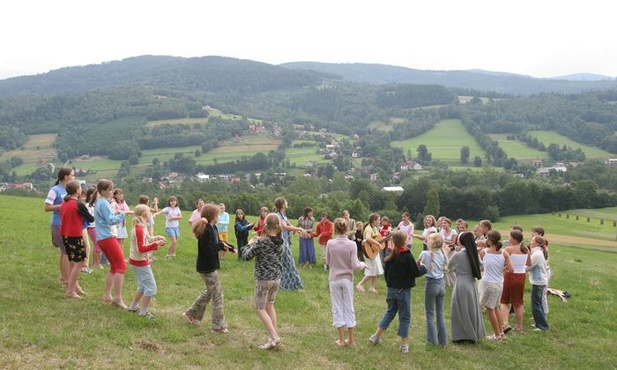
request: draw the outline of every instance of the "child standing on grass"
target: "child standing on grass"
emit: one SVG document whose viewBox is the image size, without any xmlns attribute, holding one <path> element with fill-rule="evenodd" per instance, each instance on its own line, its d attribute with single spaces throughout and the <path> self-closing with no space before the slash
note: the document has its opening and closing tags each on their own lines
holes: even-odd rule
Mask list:
<svg viewBox="0 0 617 370">
<path fill-rule="evenodd" d="M 70 265 L 70 271 L 67 289 L 66 290 L 66 297 L 71 298 L 81 298 L 86 293 L 80 286 L 78 282 L 78 277 L 86 263 L 87 254 L 85 248 L 83 233 L 84 220 L 88 222 L 94 221 L 93 217 L 88 211 L 84 203 L 78 201 L 81 194 L 81 186 L 78 180 L 71 180 L 66 185 L 66 194 L 63 202 L 60 207 L 60 216 L 62 221 L 60 230 Z"/>
<path fill-rule="evenodd" d="M 92 269 L 90 269 L 92 258 L 92 251 L 88 232 L 88 228 L 91 223 L 84 218 L 82 229 L 82 237 L 84 241 L 84 248 L 86 253 L 86 257 L 81 272 L 86 273 L 92 273 Z M 89 211 L 86 204 L 87 194 L 82 189 L 81 193 L 79 197 L 79 202 L 86 206 L 86 210 Z"/>
<path fill-rule="evenodd" d="M 361 292 L 365 291 L 364 285 L 369 281 L 369 292 L 376 293 L 375 285 L 377 280 L 377 276 L 383 275 L 384 271 L 379 254 L 378 252 L 374 258 L 365 258 L 366 269 L 364 271 L 364 276 L 360 282 L 356 285 L 356 289 Z M 373 213 L 369 217 L 369 219 L 363 231 L 363 247 L 367 248 L 366 243 L 370 244 L 376 248 L 381 248 L 380 242 L 375 239 L 379 237 L 379 230 L 377 225 L 380 223 L 380 218 L 379 214 Z"/>
<path fill-rule="evenodd" d="M 237 209 L 235 215 L 234 229 L 237 242 L 238 256 L 238 260 L 241 260 L 241 254 L 242 248 L 248 244 L 249 231 L 254 228 L 254 224 L 250 223 L 245 219 L 245 215 L 243 209 Z"/>
<path fill-rule="evenodd" d="M 270 349 L 280 346 L 281 340 L 277 332 L 277 316 L 275 311 L 274 304 L 279 288 L 281 280 L 283 264 L 282 260 L 283 256 L 283 243 L 281 222 L 278 215 L 274 214 L 268 214 L 265 219 L 265 222 L 261 237 L 250 243 L 242 250 L 242 259 L 246 261 L 256 257 L 255 268 L 255 307 L 257 311 L 257 315 L 264 325 L 268 333 L 269 338 L 266 343 L 259 346 L 260 349 Z"/>
<path fill-rule="evenodd" d="M 364 254 L 362 246 L 363 238 L 363 230 L 364 224 L 359 221 L 355 223 L 355 225 L 354 240 L 356 244 L 357 250 L 357 254 L 358 260 L 363 261 L 364 261 Z"/>
<path fill-rule="evenodd" d="M 166 257 L 168 259 L 175 257 L 176 252 L 177 240 L 180 236 L 179 221 L 183 217 L 180 209 L 178 206 L 178 199 L 174 196 L 170 196 L 168 202 L 168 206 L 157 212 L 153 216 L 155 217 L 162 214 L 166 214 L 166 221 L 165 225 L 167 237 L 171 238 L 170 239 L 170 243 Z"/>
<path fill-rule="evenodd" d="M 354 295 L 353 270 L 365 269 L 365 263 L 358 260 L 356 244 L 348 238 L 348 222 L 342 218 L 337 218 L 334 223 L 336 237 L 327 242 L 326 255 L 327 264 L 330 266 L 329 281 L 330 293 L 332 305 L 333 326 L 337 328 L 338 334 L 338 339 L 335 343 L 340 346 L 346 345 L 355 346 L 354 329 L 356 325 L 355 313 L 353 301 Z M 348 340 L 345 340 L 343 326 L 346 326 L 348 331 Z"/>
<path fill-rule="evenodd" d="M 398 312 L 399 320 L 398 334 L 401 338 L 401 345 L 399 349 L 402 353 L 409 353 L 408 337 L 408 333 L 411 320 L 410 316 L 411 304 L 411 288 L 415 286 L 415 278 L 426 274 L 427 270 L 421 261 L 417 264 L 410 250 L 406 247 L 407 235 L 401 231 L 395 231 L 392 236 L 392 241 L 394 245 L 391 253 L 385 258 L 385 277 L 387 285 L 387 295 L 386 300 L 388 307 L 379 324 L 375 333 L 369 337 L 369 341 L 375 345 L 380 344 L 381 342 L 380 336 L 388 327 Z"/>
<path fill-rule="evenodd" d="M 184 318 L 189 324 L 196 325 L 203 319 L 204 314 L 207 304 L 212 300 L 212 322 L 211 327 L 213 332 L 224 333 L 228 332 L 224 314 L 224 309 L 223 292 L 218 273 L 220 266 L 219 255 L 219 251 L 226 250 L 236 253 L 233 248 L 220 240 L 217 225 L 220 210 L 219 206 L 212 204 L 205 204 L 202 210 L 201 216 L 202 218 L 193 224 L 192 229 L 195 236 L 198 240 L 198 251 L 196 263 L 196 269 L 204 281 L 206 287 L 193 303 L 192 306 L 183 313 Z"/>
<path fill-rule="evenodd" d="M 125 213 L 131 211 L 128 205 L 124 199 L 124 194 L 122 189 L 116 188 L 113 193 L 112 207 L 116 209 L 117 212 Z M 122 249 L 124 246 L 124 241 L 128 236 L 128 234 L 125 221 L 123 221 L 117 225 L 117 239 Z"/>
<path fill-rule="evenodd" d="M 547 276 L 547 282 L 543 291 L 542 298 L 542 303 L 545 315 L 549 314 L 549 309 L 547 296 L 548 292 L 548 286 L 551 276 L 551 272 L 549 262 L 549 253 L 548 248 L 549 244 L 547 239 L 545 236 L 545 232 L 544 228 L 540 226 L 532 227 L 532 237 L 536 236 L 541 236 L 544 240 L 544 244 L 542 247 L 545 260 L 546 264 Z"/>
<path fill-rule="evenodd" d="M 152 271 L 147 253 L 158 250 L 158 247 L 165 244 L 165 237 L 161 236 L 150 236 L 148 229 L 148 221 L 150 214 L 150 210 L 148 206 L 144 204 L 140 204 L 135 207 L 134 212 L 133 228 L 131 232 L 130 245 L 130 255 L 129 262 L 137 277 L 138 286 L 137 290 L 129 307 L 129 311 L 134 312 L 139 312 L 139 316 L 144 316 L 150 319 L 154 319 L 155 317 L 148 308 L 152 298 L 157 292 L 157 286 Z M 139 304 L 141 300 L 141 307 Z"/>
<path fill-rule="evenodd" d="M 324 271 L 328 272 L 328 265 L 326 261 L 326 248 L 327 242 L 331 239 L 334 232 L 334 227 L 333 223 L 329 220 L 329 216 L 327 212 L 322 212 L 321 219 L 312 235 L 314 237 L 318 237 L 318 241 L 320 245 L 321 253 L 321 257 L 323 264 Z"/>
<path fill-rule="evenodd" d="M 96 223 L 93 221 L 88 224 L 87 228 L 87 232 L 89 236 L 92 241 L 93 246 L 92 251 L 92 266 L 97 269 L 103 269 L 102 260 L 102 251 L 97 241 L 96 236 Z M 86 196 L 86 206 L 90 214 L 94 217 L 94 213 L 96 197 L 96 187 L 88 189 Z"/>
<path fill-rule="evenodd" d="M 537 235 L 532 237 L 530 246 L 531 252 L 531 264 L 526 269 L 529 274 L 529 281 L 532 286 L 531 291 L 531 308 L 535 324 L 534 331 L 545 331 L 550 329 L 547 321 L 546 316 L 542 302 L 542 296 L 544 288 L 548 285 L 547 266 L 543 250 L 545 243 L 545 239 L 539 235 Z"/>
<path fill-rule="evenodd" d="M 418 258 L 418 264 L 422 264 L 427 267 L 425 286 L 425 304 L 427 335 L 427 342 L 433 345 L 439 345 L 445 347 L 447 343 L 447 337 L 445 319 L 445 287 L 444 272 L 447 261 L 442 249 L 443 244 L 440 233 L 431 233 L 426 238 L 427 250 L 421 252 Z M 437 332 L 434 329 L 436 324 Z"/>
<path fill-rule="evenodd" d="M 504 272 L 512 272 L 513 268 L 509 253 L 506 251 L 502 250 L 501 235 L 497 230 L 490 230 L 487 235 L 487 247 L 480 251 L 479 257 L 483 264 L 484 270 L 482 278 L 482 291 L 480 299 L 481 305 L 485 307 L 494 334 L 487 337 L 488 340 L 504 340 L 503 321 L 500 309 L 500 300 L 503 289 Z"/>
<path fill-rule="evenodd" d="M 107 276 L 102 301 L 123 309 L 127 308 L 122 297 L 122 290 L 126 266 L 123 251 L 115 235 L 115 225 L 119 224 L 125 219 L 125 215 L 133 212 L 127 211 L 118 213 L 113 210 L 110 202 L 113 192 L 113 182 L 106 179 L 101 179 L 97 184 L 97 190 L 95 197 L 95 211 L 94 216 L 96 224 L 96 237 L 100 247 L 108 260 L 110 265 L 110 269 Z"/>
</svg>

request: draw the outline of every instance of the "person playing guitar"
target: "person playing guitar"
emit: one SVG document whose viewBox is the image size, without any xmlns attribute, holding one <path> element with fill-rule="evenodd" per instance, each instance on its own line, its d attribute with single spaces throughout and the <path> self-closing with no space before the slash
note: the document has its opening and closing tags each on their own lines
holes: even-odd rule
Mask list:
<svg viewBox="0 0 617 370">
<path fill-rule="evenodd" d="M 364 271 L 364 277 L 356 286 L 357 290 L 363 292 L 365 291 L 364 286 L 366 282 L 369 282 L 369 291 L 374 293 L 378 292 L 375 289 L 375 284 L 378 276 L 383 275 L 384 271 L 379 254 L 379 252 L 383 247 L 383 243 L 379 242 L 380 237 L 378 226 L 380 222 L 380 216 L 373 212 L 369 217 L 368 222 L 363 232 L 364 236 L 363 246 L 364 246 L 366 268 Z"/>
</svg>

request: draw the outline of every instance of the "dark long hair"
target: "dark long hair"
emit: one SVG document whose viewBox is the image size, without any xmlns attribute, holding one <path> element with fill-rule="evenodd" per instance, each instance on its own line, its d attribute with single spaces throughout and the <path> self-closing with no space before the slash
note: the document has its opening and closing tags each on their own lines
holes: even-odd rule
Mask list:
<svg viewBox="0 0 617 370">
<path fill-rule="evenodd" d="M 481 279 L 480 264 L 476 245 L 473 234 L 469 232 L 464 232 L 459 237 L 459 241 L 464 248 L 465 246 L 466 254 L 470 262 L 471 267 L 473 276 L 477 279 Z"/>
<path fill-rule="evenodd" d="M 64 180 L 65 177 L 70 175 L 73 170 L 71 167 L 61 167 L 58 172 L 57 177 L 57 181 L 56 179 L 55 185 L 57 185 Z"/>
</svg>

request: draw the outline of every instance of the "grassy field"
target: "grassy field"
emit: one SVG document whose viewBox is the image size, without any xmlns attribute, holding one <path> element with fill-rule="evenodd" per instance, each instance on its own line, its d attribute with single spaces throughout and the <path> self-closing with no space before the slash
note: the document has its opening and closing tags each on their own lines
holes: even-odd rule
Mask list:
<svg viewBox="0 0 617 370">
<path fill-rule="evenodd" d="M 355 299 L 358 345 L 353 348 L 339 348 L 334 343 L 336 336 L 331 320 L 327 275 L 320 269 L 299 269 L 306 287 L 303 291 L 279 293 L 276 303 L 283 348 L 268 352 L 255 347 L 265 341 L 266 334 L 253 309 L 253 262 L 239 262 L 231 255 L 221 262 L 220 278 L 225 292 L 225 310 L 230 333 L 226 335 L 209 332 L 209 306 L 201 327 L 190 327 L 182 319 L 181 312 L 189 306 L 203 288 L 203 283 L 195 271 L 196 242 L 189 232 L 186 220 L 191 210 L 184 210 L 177 259 L 164 260 L 164 249 L 158 253 L 153 269 L 158 285 L 158 293 L 152 309 L 158 318 L 149 320 L 101 303 L 105 272 L 101 270 L 80 277 L 81 284 L 90 294 L 80 301 L 66 299 L 58 283 L 58 251 L 51 246 L 48 226 L 50 214 L 43 212 L 43 199 L 0 196 L 0 261 L 2 272 L 0 283 L 0 369 L 148 368 L 157 369 L 179 368 L 240 369 L 384 369 L 388 368 L 467 369 L 561 369 L 578 368 L 601 369 L 615 368 L 617 356 L 613 350 L 617 335 L 616 293 L 617 275 L 614 270 L 617 257 L 617 242 L 597 239 L 606 245 L 602 251 L 586 243 L 560 242 L 561 236 L 574 238 L 592 230 L 588 223 L 551 215 L 506 218 L 495 225 L 506 229 L 513 223 L 520 223 L 526 230 L 539 222 L 546 228 L 551 250 L 552 287 L 568 291 L 573 295 L 567 304 L 550 295 L 549 332 L 539 333 L 528 330 L 525 334 L 511 335 L 502 343 L 483 341 L 475 345 L 449 345 L 443 350 L 425 345 L 425 323 L 423 301 L 424 278 L 418 279 L 418 286 L 413 290 L 409 356 L 398 352 L 397 319 L 383 337 L 384 343 L 376 349 L 366 340 L 374 330 L 385 309 L 385 286 L 382 278 L 377 282 L 378 294 L 357 293 Z M 136 286 L 135 274 L 129 269 L 124 284 L 124 300 L 129 302 Z M 531 325 L 527 292 L 526 301 L 525 328 Z M 449 290 L 446 299 L 446 318 L 449 331 Z M 163 229 L 162 219 L 157 219 L 156 230 L 160 234 Z M 297 240 L 293 240 L 293 252 L 297 257 Z M 597 234 L 590 232 L 587 239 L 590 243 Z M 605 223 L 602 230 L 615 230 Z M 614 215 L 614 209 L 600 212 Z M 414 245 L 415 255 L 420 246 Z"/>
<path fill-rule="evenodd" d="M 568 146 L 575 150 L 579 148 L 584 152 L 587 160 L 592 159 L 602 159 L 614 157 L 614 154 L 601 149 L 578 143 L 554 131 L 548 131 L 539 130 L 535 131 L 529 131 L 529 135 L 536 138 L 541 142 L 542 142 L 548 147 L 550 143 L 558 144 L 560 147 L 564 145 Z"/>
<path fill-rule="evenodd" d="M 56 150 L 52 147 L 58 134 L 39 134 L 37 135 L 29 135 L 27 140 L 23 147 L 13 150 L 0 153 L 0 161 L 4 162 L 8 160 L 12 157 L 18 157 L 23 159 L 23 164 L 12 169 L 17 173 L 17 176 L 23 176 L 31 173 L 36 170 L 39 160 L 43 159 L 49 162 L 57 162 Z"/>
<path fill-rule="evenodd" d="M 223 119 L 230 120 L 238 120 L 243 118 L 237 115 L 227 114 L 215 109 L 210 108 L 208 111 L 209 115 L 210 116 L 205 118 L 186 118 L 172 119 L 149 121 L 146 123 L 146 127 L 150 128 L 162 125 L 168 125 L 183 124 L 188 125 L 201 124 L 205 124 L 208 122 L 208 118 L 211 117 L 219 117 Z M 246 118 L 250 122 L 260 122 L 262 121 L 254 119 Z"/>
<path fill-rule="evenodd" d="M 470 149 L 469 167 L 473 166 L 473 160 L 475 156 L 479 156 L 484 162 L 485 153 L 473 137 L 467 131 L 458 119 L 439 121 L 432 130 L 413 138 L 402 141 L 392 141 L 391 147 L 402 147 L 405 153 L 410 150 L 413 158 L 417 156 L 417 149 L 419 145 L 423 144 L 427 146 L 428 150 L 432 155 L 433 160 L 437 159 L 449 165 L 460 167 L 460 148 L 467 145 Z"/>
<path fill-rule="evenodd" d="M 536 159 L 542 159 L 546 160 L 549 158 L 548 153 L 529 147 L 524 143 L 518 140 L 507 140 L 505 134 L 492 134 L 488 136 L 497 141 L 499 145 L 509 157 L 517 159 L 519 163 L 526 163 L 531 164 L 531 160 Z"/>
</svg>

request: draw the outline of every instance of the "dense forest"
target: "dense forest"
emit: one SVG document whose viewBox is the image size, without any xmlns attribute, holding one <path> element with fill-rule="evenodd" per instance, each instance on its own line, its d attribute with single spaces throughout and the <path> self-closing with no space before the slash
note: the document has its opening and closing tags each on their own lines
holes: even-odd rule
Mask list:
<svg viewBox="0 0 617 370">
<path fill-rule="evenodd" d="M 281 192 L 302 199 L 296 206 L 309 202 L 335 214 L 345 207 L 363 218 L 369 210 L 378 210 L 396 217 L 401 210 L 409 210 L 416 218 L 429 213 L 445 213 L 467 218 L 496 218 L 502 215 L 616 205 L 617 177 L 615 168 L 587 160 L 581 150 L 538 140 L 527 133 L 534 130 L 554 131 L 579 143 L 617 153 L 617 89 L 585 90 L 582 84 L 576 93 L 509 94 L 493 90 L 479 90 L 476 85 L 453 87 L 432 83 L 373 83 L 349 81 L 333 73 L 293 69 L 249 61 L 217 57 L 197 58 L 139 57 L 100 65 L 57 70 L 44 75 L 15 78 L 0 81 L 0 151 L 21 148 L 31 134 L 57 133 L 55 148 L 59 165 L 81 155 L 98 155 L 124 161 L 118 176 L 129 195 L 145 192 L 162 195 L 180 194 L 183 207 L 188 207 L 197 197 L 216 198 L 253 214 L 267 200 Z M 142 150 L 175 147 L 200 146 L 200 153 L 206 153 L 218 146 L 221 141 L 244 135 L 252 120 L 260 120 L 264 127 L 280 129 L 280 145 L 277 150 L 210 166 L 198 165 L 193 158 L 181 155 L 163 163 L 153 163 L 140 175 L 159 179 L 169 170 L 190 175 L 200 171 L 215 174 L 252 174 L 250 181 L 239 184 L 203 184 L 187 181 L 177 188 L 163 190 L 152 184 L 142 184 L 131 171 L 131 166 L 139 161 Z M 455 118 L 460 120 L 486 153 L 486 157 L 472 159 L 476 165 L 485 167 L 481 172 L 453 171 L 431 158 L 427 148 L 418 148 L 418 153 L 405 153 L 389 146 L 391 141 L 413 138 L 432 129 L 438 121 Z M 284 152 L 298 136 L 298 126 L 356 137 L 355 141 L 344 140 L 339 151 L 346 154 L 310 171 L 311 179 L 277 175 L 290 167 Z M 537 178 L 533 166 L 508 157 L 491 134 L 503 134 L 532 148 L 547 152 L 552 162 L 587 162 L 562 174 L 553 174 L 547 178 Z M 412 157 L 433 170 L 422 176 L 403 173 L 393 180 L 398 164 Z M 17 180 L 11 169 L 21 164 L 19 158 L 11 158 L 0 165 L 0 178 L 5 181 Z M 199 118 L 208 123 L 147 126 L 148 121 Z M 45 183 L 52 175 L 47 168 L 39 168 L 26 179 Z M 208 106 L 243 118 L 234 120 L 209 116 Z M 394 182 L 405 188 L 401 195 L 385 194 L 380 188 Z M 362 165 L 354 167 L 348 158 L 357 150 L 362 158 Z M 343 176 L 353 169 L 356 179 L 350 182 Z M 374 122 L 382 123 L 387 129 L 375 129 Z M 378 181 L 370 182 L 368 177 L 375 174 Z"/>
</svg>

